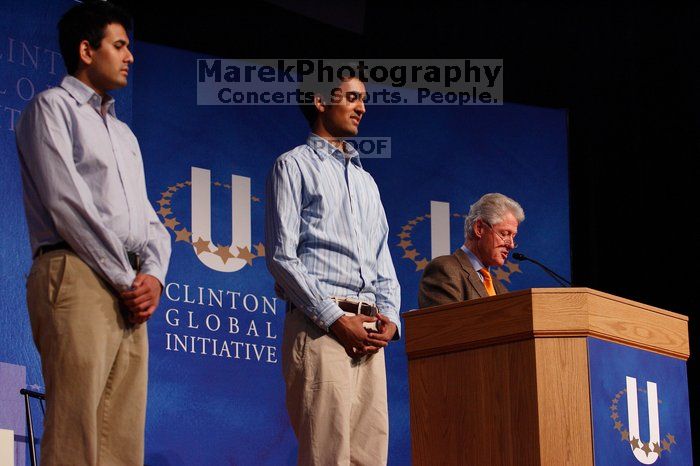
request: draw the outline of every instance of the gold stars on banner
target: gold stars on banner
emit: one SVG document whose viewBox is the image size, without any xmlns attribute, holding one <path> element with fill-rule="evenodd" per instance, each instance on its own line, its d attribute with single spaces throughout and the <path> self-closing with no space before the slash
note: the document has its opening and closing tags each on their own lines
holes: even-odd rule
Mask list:
<svg viewBox="0 0 700 466">
<path fill-rule="evenodd" d="M 231 258 L 237 258 L 245 261 L 247 265 L 252 266 L 254 259 L 265 257 L 265 248 L 263 242 L 253 245 L 254 253 L 247 247 L 243 248 L 219 245 L 215 245 L 209 240 L 199 237 L 193 241 L 192 233 L 187 227 L 177 228 L 182 225 L 175 214 L 175 208 L 173 204 L 173 199 L 177 200 L 178 196 L 173 197 L 179 191 L 186 188 L 190 188 L 192 184 L 190 180 L 173 184 L 161 193 L 161 198 L 155 203 L 160 207 L 155 211 L 160 217 L 164 226 L 175 234 L 175 242 L 184 242 L 192 245 L 195 254 L 211 253 L 219 257 L 225 265 Z M 216 181 L 211 183 L 215 188 L 231 189 L 231 185 Z M 249 197 L 253 203 L 261 203 L 262 199 L 255 196 Z M 232 249 L 236 250 L 235 254 Z"/>
<path fill-rule="evenodd" d="M 504 269 L 499 267 L 494 269 L 494 275 L 497 280 L 504 281 L 510 283 L 510 273 L 505 270 Z"/>
<path fill-rule="evenodd" d="M 165 217 L 171 214 L 172 213 L 171 208 L 167 208 L 163 206 L 156 212 L 163 217 Z"/>
<path fill-rule="evenodd" d="M 181 223 L 174 218 L 167 218 L 163 220 L 163 224 L 168 228 L 174 231 L 175 231 L 175 227 Z"/>
<path fill-rule="evenodd" d="M 660 456 L 664 453 L 670 453 L 671 448 L 671 444 L 675 444 L 675 438 L 672 434 L 667 434 L 665 439 L 662 439 L 660 443 L 645 442 L 640 439 L 630 435 L 623 422 L 619 420 L 618 405 L 621 398 L 628 391 L 624 389 L 619 391 L 611 401 L 609 408 L 611 412 L 610 418 L 614 421 L 613 428 L 619 432 L 621 441 L 627 443 L 634 449 L 639 449 L 645 452 L 647 456 L 651 453 L 656 453 Z M 638 388 L 638 392 L 646 394 L 646 390 Z M 662 404 L 662 400 L 658 400 L 658 404 Z"/>
<path fill-rule="evenodd" d="M 191 240 L 191 233 L 186 229 L 188 228 L 183 228 L 183 229 L 176 231 L 176 242 L 182 241 L 186 242 L 190 242 Z"/>
<path fill-rule="evenodd" d="M 261 242 L 256 245 L 254 245 L 255 250 L 256 248 L 257 257 L 264 257 L 265 255 L 265 247 L 263 243 Z"/>
<path fill-rule="evenodd" d="M 633 436 L 632 437 L 629 441 L 630 446 L 634 449 L 639 448 L 639 444 L 640 440 L 637 438 Z"/>
<path fill-rule="evenodd" d="M 415 261 L 416 267 L 416 271 L 419 271 L 425 269 L 429 262 L 426 258 L 423 258 L 423 259 L 419 261 Z"/>
<path fill-rule="evenodd" d="M 664 440 L 661 440 L 662 448 L 662 450 L 666 451 L 670 451 L 671 444 L 666 439 L 662 439 Z"/>
<path fill-rule="evenodd" d="M 211 252 L 209 247 L 211 243 L 208 241 L 204 240 L 200 237 L 196 242 L 192 243 L 195 249 L 197 255 L 198 255 L 204 252 Z"/>
<path fill-rule="evenodd" d="M 252 266 L 253 262 L 253 259 L 257 257 L 256 255 L 251 253 L 248 248 L 249 247 L 239 248 L 241 247 L 236 247 L 238 250 L 238 255 L 235 257 L 242 259 L 246 261 L 248 265 Z"/>
<path fill-rule="evenodd" d="M 425 220 L 425 216 L 420 216 L 409 220 L 406 224 L 402 226 L 402 231 L 397 236 L 402 240 L 395 245 L 402 249 L 404 253 L 402 257 L 413 262 L 416 267 L 416 271 L 423 270 L 427 265 L 428 261 L 426 258 L 418 259 L 420 253 L 413 246 L 413 242 L 410 240 L 413 228 L 420 223 Z"/>
<path fill-rule="evenodd" d="M 415 259 L 418 254 L 418 252 L 414 249 L 412 250 L 404 249 L 404 253 L 405 251 L 403 258 L 407 258 L 415 261 Z"/>
<path fill-rule="evenodd" d="M 421 258 L 421 254 L 414 245 L 411 239 L 413 233 L 414 227 L 419 227 L 421 223 L 431 218 L 430 214 L 426 214 L 408 220 L 401 228 L 401 231 L 396 236 L 401 240 L 395 245 L 403 250 L 404 255 L 401 257 L 413 262 L 415 266 L 415 271 L 422 271 L 430 261 L 425 257 Z M 522 273 L 518 264 L 507 260 L 503 267 L 494 268 L 495 278 L 501 281 L 510 283 L 510 276 L 514 273 Z M 453 213 L 451 216 L 456 219 L 466 218 L 466 214 Z"/>
<path fill-rule="evenodd" d="M 523 273 L 520 269 L 519 263 L 511 262 L 512 261 L 507 261 L 505 265 L 508 267 L 510 273 Z"/>
<path fill-rule="evenodd" d="M 232 254 L 231 253 L 230 248 L 231 247 L 218 245 L 216 249 L 213 253 L 221 258 L 224 264 L 230 259 L 236 257 Z"/>
<path fill-rule="evenodd" d="M 508 260 L 503 266 L 508 269 L 507 273 L 503 267 L 495 268 L 495 275 L 497 279 L 503 282 L 511 283 L 510 276 L 515 273 L 522 273 L 518 263 L 512 262 Z"/>
</svg>

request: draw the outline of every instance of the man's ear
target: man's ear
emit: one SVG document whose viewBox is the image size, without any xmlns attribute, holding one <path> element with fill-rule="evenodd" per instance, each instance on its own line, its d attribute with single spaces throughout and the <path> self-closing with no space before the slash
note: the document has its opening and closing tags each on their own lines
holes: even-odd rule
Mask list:
<svg viewBox="0 0 700 466">
<path fill-rule="evenodd" d="M 483 232 L 484 228 L 483 222 L 479 217 L 474 224 L 473 229 L 474 236 L 478 239 L 479 239 L 483 236 Z"/>
<path fill-rule="evenodd" d="M 93 55 L 94 51 L 87 40 L 82 40 L 79 45 L 79 54 L 80 62 L 85 65 L 90 65 L 93 60 Z"/>
<path fill-rule="evenodd" d="M 318 112 L 321 113 L 325 112 L 326 105 L 323 100 L 322 96 L 318 94 L 317 93 L 314 97 L 314 104 Z"/>
</svg>

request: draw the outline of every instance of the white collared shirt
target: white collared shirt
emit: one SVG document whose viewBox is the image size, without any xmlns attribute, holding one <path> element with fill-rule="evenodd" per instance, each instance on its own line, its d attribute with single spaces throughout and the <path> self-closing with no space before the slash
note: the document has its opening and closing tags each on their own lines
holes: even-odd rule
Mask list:
<svg viewBox="0 0 700 466">
<path fill-rule="evenodd" d="M 114 100 L 110 97 L 105 101 L 92 89 L 72 76 L 66 76 L 58 87 L 47 90 L 36 96 L 23 112 L 16 128 L 16 138 L 24 190 L 24 202 L 33 254 L 41 246 L 67 242 L 84 261 L 118 290 L 128 289 L 136 276 L 128 260 L 127 251 L 141 254 L 142 273 L 153 275 L 164 284 L 171 248 L 169 235 L 161 223 L 147 197 L 142 159 L 138 143 L 130 128 L 115 117 Z"/>
</svg>

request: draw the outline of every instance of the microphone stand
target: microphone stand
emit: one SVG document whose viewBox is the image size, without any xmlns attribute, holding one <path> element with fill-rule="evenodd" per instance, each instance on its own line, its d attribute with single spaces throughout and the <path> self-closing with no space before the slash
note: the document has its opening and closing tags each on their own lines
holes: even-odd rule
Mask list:
<svg viewBox="0 0 700 466">
<path fill-rule="evenodd" d="M 529 261 L 539 266 L 540 267 L 561 286 L 566 287 L 572 287 L 571 282 L 566 279 L 535 259 L 530 258 L 520 253 L 514 253 L 512 257 L 519 261 Z"/>
</svg>

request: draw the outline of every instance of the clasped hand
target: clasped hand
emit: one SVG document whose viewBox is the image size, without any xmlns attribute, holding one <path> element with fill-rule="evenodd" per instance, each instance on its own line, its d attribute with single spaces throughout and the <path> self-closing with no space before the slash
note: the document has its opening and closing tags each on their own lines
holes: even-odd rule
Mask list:
<svg viewBox="0 0 700 466">
<path fill-rule="evenodd" d="M 344 315 L 331 325 L 330 329 L 344 348 L 346 353 L 352 358 L 359 358 L 368 354 L 373 354 L 377 352 L 382 348 L 387 346 L 389 341 L 393 338 L 397 328 L 387 317 L 381 314 L 377 314 L 376 318 L 363 315 L 358 315 L 350 316 Z M 373 323 L 379 321 L 378 331 L 368 330 L 362 325 L 365 323 Z"/>
<path fill-rule="evenodd" d="M 158 305 L 162 290 L 162 286 L 159 280 L 151 275 L 145 274 L 138 274 L 134 280 L 130 289 L 120 293 L 120 298 L 123 306 L 127 311 L 127 319 L 133 324 L 140 324 L 147 321 L 155 311 Z"/>
</svg>

